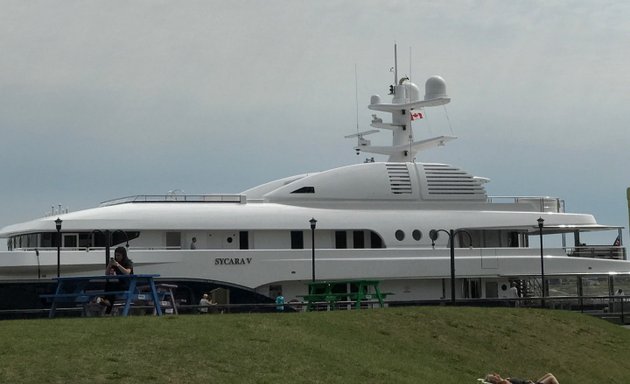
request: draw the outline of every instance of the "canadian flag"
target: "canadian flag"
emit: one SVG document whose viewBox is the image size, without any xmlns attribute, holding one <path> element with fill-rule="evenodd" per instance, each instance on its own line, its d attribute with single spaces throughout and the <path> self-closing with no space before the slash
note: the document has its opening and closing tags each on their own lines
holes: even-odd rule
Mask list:
<svg viewBox="0 0 630 384">
<path fill-rule="evenodd" d="M 422 119 L 424 117 L 422 112 L 411 112 L 411 121 L 418 120 L 418 119 Z"/>
</svg>

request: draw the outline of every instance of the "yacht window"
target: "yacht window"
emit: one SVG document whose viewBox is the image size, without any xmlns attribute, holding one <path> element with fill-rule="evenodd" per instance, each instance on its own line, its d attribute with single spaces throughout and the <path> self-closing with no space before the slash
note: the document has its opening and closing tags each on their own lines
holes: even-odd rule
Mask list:
<svg viewBox="0 0 630 384">
<path fill-rule="evenodd" d="M 41 247 L 46 248 L 51 247 L 57 247 L 59 237 L 56 232 L 44 232 L 46 233 L 41 233 Z"/>
<path fill-rule="evenodd" d="M 412 237 L 417 241 L 421 240 L 422 236 L 422 235 L 421 231 L 416 229 L 412 233 Z"/>
<path fill-rule="evenodd" d="M 364 236 L 364 232 L 362 231 L 353 231 L 353 247 L 359 249 L 359 248 L 363 248 L 365 247 Z"/>
<path fill-rule="evenodd" d="M 33 248 L 38 247 L 38 234 L 27 234 L 25 235 L 21 235 L 12 237 L 9 241 L 13 244 L 8 246 L 9 251 L 13 248 Z"/>
<path fill-rule="evenodd" d="M 240 249 L 249 249 L 249 245 L 248 232 L 246 231 L 240 231 L 239 234 L 239 241 Z"/>
<path fill-rule="evenodd" d="M 29 235 L 29 247 L 38 247 L 39 238 L 38 234 L 33 234 Z"/>
<path fill-rule="evenodd" d="M 76 234 L 64 234 L 63 237 L 63 246 L 67 248 L 76 248 L 78 245 L 78 235 Z"/>
<path fill-rule="evenodd" d="M 139 237 L 139 232 L 129 232 L 120 230 L 116 230 L 111 233 L 111 246 L 115 245 L 128 242 L 130 240 Z M 182 234 L 178 233 L 179 239 L 177 246 L 181 246 L 181 235 Z"/>
<path fill-rule="evenodd" d="M 41 234 L 41 247 L 45 248 L 49 248 L 55 246 L 54 244 L 53 246 L 53 241 L 54 237 L 52 233 L 48 232 L 46 232 Z"/>
<path fill-rule="evenodd" d="M 291 249 L 304 249 L 304 245 L 303 232 L 301 231 L 291 231 Z"/>
<path fill-rule="evenodd" d="M 109 246 L 113 246 L 118 244 L 125 243 L 131 240 L 139 237 L 140 232 L 134 231 L 130 231 L 132 232 L 118 230 L 114 231 L 102 230 L 95 230 L 88 235 L 93 236 L 92 247 L 105 247 L 107 244 L 106 234 L 109 234 L 110 242 Z M 167 243 L 168 241 L 168 233 L 167 235 Z"/>
<path fill-rule="evenodd" d="M 370 231 L 370 236 L 371 248 L 385 248 L 383 242 L 381 238 L 376 232 Z"/>
<path fill-rule="evenodd" d="M 335 231 L 335 247 L 338 249 L 343 249 L 347 248 L 347 236 L 345 231 Z"/>
<path fill-rule="evenodd" d="M 166 235 L 166 246 L 169 247 L 181 247 L 181 233 L 179 232 L 167 232 Z"/>
<path fill-rule="evenodd" d="M 508 247 L 519 247 L 519 233 L 517 232 L 509 232 L 508 237 Z"/>
<path fill-rule="evenodd" d="M 79 236 L 79 247 L 82 248 L 86 248 L 90 247 L 91 243 L 91 234 L 89 233 L 80 233 Z"/>
<path fill-rule="evenodd" d="M 291 192 L 291 194 L 307 194 L 305 193 L 311 194 L 315 193 L 315 191 L 314 187 L 310 186 L 305 186 Z"/>
<path fill-rule="evenodd" d="M 404 240 L 405 236 L 405 235 L 404 231 L 401 230 L 397 230 L 395 233 L 395 238 L 399 241 L 400 241 Z"/>
</svg>

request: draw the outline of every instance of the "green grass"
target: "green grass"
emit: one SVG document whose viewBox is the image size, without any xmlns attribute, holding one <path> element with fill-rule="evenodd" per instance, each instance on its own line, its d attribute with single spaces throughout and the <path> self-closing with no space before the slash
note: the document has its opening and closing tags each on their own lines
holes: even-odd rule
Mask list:
<svg viewBox="0 0 630 384">
<path fill-rule="evenodd" d="M 562 384 L 630 383 L 630 330 L 589 316 L 560 311 L 544 311 L 528 309 L 508 309 L 424 307 L 415 308 L 307 313 L 209 315 L 145 317 L 78 318 L 4 321 L 0 323 L 0 383 L 345 383 L 472 383 L 487 372 L 496 371 L 505 376 L 537 378 L 546 372 L 553 372 Z"/>
</svg>

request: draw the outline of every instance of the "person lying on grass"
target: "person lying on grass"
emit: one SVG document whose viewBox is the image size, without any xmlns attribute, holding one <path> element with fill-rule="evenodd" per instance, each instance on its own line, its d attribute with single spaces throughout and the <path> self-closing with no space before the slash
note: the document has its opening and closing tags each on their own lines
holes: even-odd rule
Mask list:
<svg viewBox="0 0 630 384">
<path fill-rule="evenodd" d="M 492 384 L 559 384 L 558 380 L 557 380 L 553 374 L 547 373 L 535 382 L 530 380 L 526 380 L 515 378 L 502 378 L 499 374 L 495 373 L 490 373 L 485 377 L 485 381 Z"/>
</svg>

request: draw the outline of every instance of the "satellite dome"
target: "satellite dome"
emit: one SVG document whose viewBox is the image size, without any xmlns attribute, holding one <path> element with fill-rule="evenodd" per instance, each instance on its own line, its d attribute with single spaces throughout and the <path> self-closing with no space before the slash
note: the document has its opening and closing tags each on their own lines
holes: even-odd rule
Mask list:
<svg viewBox="0 0 630 384">
<path fill-rule="evenodd" d="M 426 81 L 425 86 L 425 96 L 424 100 L 427 101 L 435 99 L 444 98 L 448 98 L 446 91 L 446 85 L 445 81 L 442 77 L 438 76 L 432 76 Z"/>
<path fill-rule="evenodd" d="M 405 81 L 404 84 L 406 88 L 407 92 L 407 97 L 409 101 L 410 102 L 419 101 L 420 99 L 420 91 L 419 87 L 415 84 L 409 81 Z"/>
</svg>

